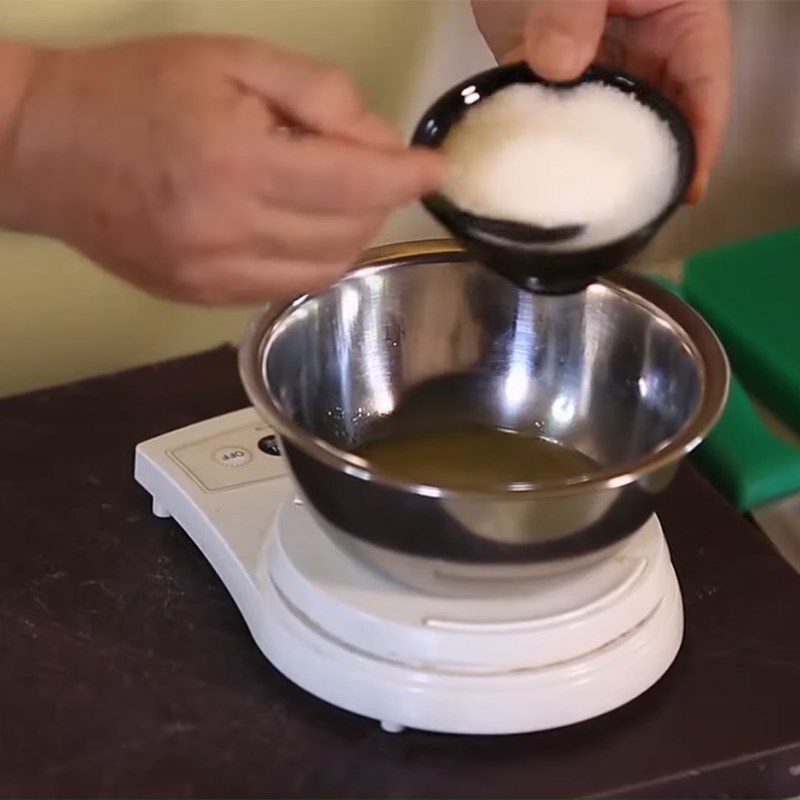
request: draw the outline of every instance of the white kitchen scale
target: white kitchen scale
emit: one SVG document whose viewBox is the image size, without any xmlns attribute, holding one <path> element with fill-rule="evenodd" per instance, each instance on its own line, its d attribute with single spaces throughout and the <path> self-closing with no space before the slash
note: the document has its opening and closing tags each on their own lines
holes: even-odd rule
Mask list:
<svg viewBox="0 0 800 800">
<path fill-rule="evenodd" d="M 380 722 L 387 732 L 410 728 L 461 734 L 508 734 L 550 729 L 592 718 L 627 703 L 655 683 L 670 666 L 680 646 L 684 627 L 680 593 L 660 524 L 653 516 L 613 558 L 557 577 L 532 580 L 525 591 L 479 599 L 428 596 L 395 582 L 346 555 L 320 530 L 298 495 L 268 427 L 250 407 L 174 431 L 136 446 L 135 478 L 152 496 L 155 515 L 173 518 L 189 535 L 218 574 L 240 610 L 259 649 L 290 680 L 324 701 Z"/>
</svg>

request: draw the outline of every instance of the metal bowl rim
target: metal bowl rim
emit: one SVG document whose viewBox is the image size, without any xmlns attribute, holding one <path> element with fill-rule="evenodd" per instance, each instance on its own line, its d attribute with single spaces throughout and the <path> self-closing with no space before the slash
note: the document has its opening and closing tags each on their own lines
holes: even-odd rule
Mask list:
<svg viewBox="0 0 800 800">
<path fill-rule="evenodd" d="M 707 435 L 721 416 L 728 396 L 730 369 L 725 351 L 715 333 L 699 314 L 668 290 L 645 278 L 618 270 L 597 282 L 628 298 L 675 328 L 697 361 L 701 379 L 701 395 L 696 409 L 679 431 L 656 451 L 627 463 L 582 477 L 542 485 L 520 484 L 493 490 L 456 490 L 399 480 L 373 468 L 365 459 L 329 444 L 287 417 L 275 395 L 261 378 L 265 358 L 279 328 L 297 308 L 318 295 L 309 294 L 268 306 L 255 314 L 246 327 L 239 349 L 238 358 L 240 377 L 248 397 L 258 412 L 280 437 L 322 464 L 357 478 L 418 495 L 440 498 L 494 499 L 511 495 L 535 496 L 542 499 L 579 493 L 614 489 L 628 485 L 679 460 L 694 449 Z M 366 251 L 343 280 L 367 275 L 395 267 L 417 264 L 473 262 L 469 255 L 451 239 L 436 239 L 402 243 L 374 248 Z"/>
</svg>

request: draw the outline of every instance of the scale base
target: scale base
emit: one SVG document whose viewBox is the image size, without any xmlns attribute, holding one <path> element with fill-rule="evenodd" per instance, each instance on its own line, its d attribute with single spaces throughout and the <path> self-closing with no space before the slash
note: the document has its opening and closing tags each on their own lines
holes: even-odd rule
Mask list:
<svg viewBox="0 0 800 800">
<path fill-rule="evenodd" d="M 256 640 L 271 663 L 290 680 L 312 694 L 336 706 L 379 721 L 387 732 L 400 732 L 406 727 L 436 732 L 458 734 L 515 734 L 556 728 L 593 718 L 629 702 L 653 685 L 668 669 L 679 649 L 683 631 L 682 603 L 674 575 L 666 595 L 646 619 L 615 641 L 575 659 L 546 666 L 473 675 L 446 672 L 431 666 L 427 668 L 381 660 L 335 639 L 292 606 L 273 584 L 264 587 L 265 614 L 271 618 Z"/>
<path fill-rule="evenodd" d="M 590 719 L 625 704 L 653 685 L 667 670 L 679 650 L 683 632 L 682 602 L 659 523 L 653 517 L 616 557 L 570 579 L 537 582 L 528 597 L 463 600 L 424 596 L 371 571 L 337 549 L 314 525 L 306 509 L 297 501 L 283 460 L 260 449 L 270 432 L 250 408 L 158 437 L 136 447 L 135 477 L 152 495 L 155 514 L 174 517 L 203 552 L 235 600 L 260 650 L 285 677 L 326 702 L 380 722 L 389 733 L 409 728 L 456 734 L 514 734 L 549 729 Z"/>
</svg>

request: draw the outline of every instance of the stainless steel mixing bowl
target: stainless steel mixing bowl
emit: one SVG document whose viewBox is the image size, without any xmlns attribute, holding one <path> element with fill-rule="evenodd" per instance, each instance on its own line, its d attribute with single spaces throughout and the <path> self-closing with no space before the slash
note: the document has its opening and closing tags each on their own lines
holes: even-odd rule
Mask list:
<svg viewBox="0 0 800 800">
<path fill-rule="evenodd" d="M 474 263 L 451 242 L 419 242 L 371 251 L 357 269 L 327 291 L 266 310 L 251 323 L 240 351 L 240 370 L 247 393 L 259 412 L 276 431 L 298 487 L 324 530 L 346 549 L 405 582 L 436 592 L 471 593 L 477 585 L 575 568 L 606 555 L 637 530 L 653 512 L 656 497 L 668 485 L 682 457 L 702 440 L 721 413 L 727 394 L 729 370 L 724 350 L 707 324 L 681 300 L 647 280 L 623 273 L 591 286 L 583 293 L 560 296 L 531 295 Z M 548 486 L 518 485 L 503 491 L 452 491 L 395 480 L 349 452 L 377 432 L 433 429 L 456 423 L 481 423 L 539 434 L 580 450 L 601 465 L 593 475 Z"/>
</svg>

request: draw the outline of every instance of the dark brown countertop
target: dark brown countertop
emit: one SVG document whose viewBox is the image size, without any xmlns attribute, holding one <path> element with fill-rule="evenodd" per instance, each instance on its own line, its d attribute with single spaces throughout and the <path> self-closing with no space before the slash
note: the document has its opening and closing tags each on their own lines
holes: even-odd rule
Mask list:
<svg viewBox="0 0 800 800">
<path fill-rule="evenodd" d="M 683 589 L 687 628 L 683 650 L 667 676 L 640 699 L 602 718 L 558 731 L 523 736 L 466 738 L 418 733 L 384 734 L 376 724 L 327 706 L 296 689 L 273 670 L 253 644 L 234 605 L 208 565 L 174 522 L 150 517 L 148 496 L 132 479 L 133 448 L 138 441 L 245 405 L 231 351 L 224 349 L 139 370 L 0 401 L 0 513 L 3 549 L 0 566 L 0 795 L 4 796 L 368 797 L 703 796 L 787 796 L 800 794 L 800 578 L 775 555 L 764 537 L 741 518 L 691 467 L 684 468 L 663 500 L 660 513 Z"/>
</svg>

